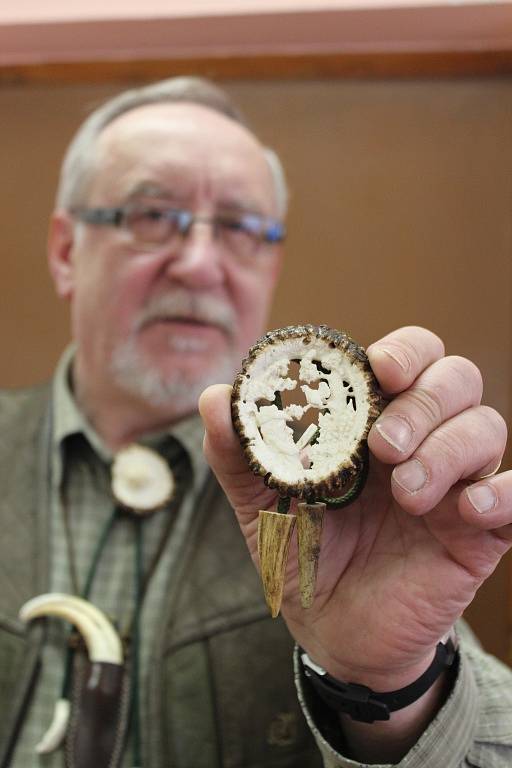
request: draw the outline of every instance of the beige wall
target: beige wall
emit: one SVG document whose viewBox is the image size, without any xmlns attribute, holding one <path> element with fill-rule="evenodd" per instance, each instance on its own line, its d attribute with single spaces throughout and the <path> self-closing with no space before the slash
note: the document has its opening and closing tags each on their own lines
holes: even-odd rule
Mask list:
<svg viewBox="0 0 512 768">
<path fill-rule="evenodd" d="M 469 356 L 481 366 L 486 378 L 485 400 L 497 405 L 509 420 L 512 365 L 510 346 L 512 227 L 512 79 L 461 80 L 235 82 L 229 86 L 262 136 L 281 153 L 289 172 L 292 194 L 288 258 L 269 326 L 307 321 L 324 322 L 347 330 L 364 345 L 400 324 L 424 324 L 444 336 L 448 351 Z M 117 90 L 117 86 L 1 87 L 0 94 L 1 189 L 0 332 L 4 363 L 0 381 L 5 386 L 16 386 L 47 377 L 67 336 L 67 311 L 54 300 L 45 265 L 44 247 L 46 224 L 56 180 L 57 165 L 65 143 L 84 113 L 84 107 Z M 507 575 L 504 566 L 483 591 L 469 614 L 487 646 L 504 657 L 507 651 Z"/>
</svg>

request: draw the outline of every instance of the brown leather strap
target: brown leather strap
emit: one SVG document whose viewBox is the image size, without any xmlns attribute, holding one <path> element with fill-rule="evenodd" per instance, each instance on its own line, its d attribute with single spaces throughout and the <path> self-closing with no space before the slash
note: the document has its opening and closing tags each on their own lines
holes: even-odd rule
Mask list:
<svg viewBox="0 0 512 768">
<path fill-rule="evenodd" d="M 128 725 L 129 707 L 129 674 L 124 666 L 110 663 L 96 662 L 80 659 L 81 670 L 75 669 L 73 682 L 71 722 L 66 739 L 66 768 L 118 768 L 121 758 Z"/>
</svg>

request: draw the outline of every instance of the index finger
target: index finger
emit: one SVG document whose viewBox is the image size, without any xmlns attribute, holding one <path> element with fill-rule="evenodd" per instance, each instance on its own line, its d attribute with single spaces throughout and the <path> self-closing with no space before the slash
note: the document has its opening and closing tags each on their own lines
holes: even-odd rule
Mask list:
<svg viewBox="0 0 512 768">
<path fill-rule="evenodd" d="M 430 365 L 444 356 L 445 352 L 444 343 L 436 334 L 424 328 L 416 326 L 407 326 L 399 329 L 387 335 L 367 348 L 366 352 L 375 375 L 378 380 L 384 394 L 396 394 L 409 388 L 418 376 Z"/>
</svg>

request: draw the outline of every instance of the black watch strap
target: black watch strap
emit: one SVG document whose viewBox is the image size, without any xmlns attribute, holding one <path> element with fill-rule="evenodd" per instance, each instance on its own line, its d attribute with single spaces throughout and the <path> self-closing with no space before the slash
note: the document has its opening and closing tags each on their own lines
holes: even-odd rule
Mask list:
<svg viewBox="0 0 512 768">
<path fill-rule="evenodd" d="M 414 682 L 398 690 L 384 693 L 376 692 L 363 685 L 341 681 L 333 677 L 313 662 L 303 650 L 299 649 L 304 674 L 322 700 L 332 709 L 349 715 L 355 720 L 368 723 L 389 720 L 391 712 L 407 707 L 422 696 L 434 683 L 441 673 L 453 665 L 457 653 L 454 639 L 450 636 L 447 640 L 438 643 L 433 661 L 426 671 Z"/>
</svg>

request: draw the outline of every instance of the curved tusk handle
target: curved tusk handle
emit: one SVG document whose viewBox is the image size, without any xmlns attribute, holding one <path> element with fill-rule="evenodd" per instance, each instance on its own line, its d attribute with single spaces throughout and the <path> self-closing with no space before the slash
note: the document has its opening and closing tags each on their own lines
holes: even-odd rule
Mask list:
<svg viewBox="0 0 512 768">
<path fill-rule="evenodd" d="M 62 698 L 56 702 L 53 718 L 47 730 L 35 748 L 36 754 L 46 754 L 50 753 L 59 747 L 63 740 L 66 734 L 70 715 L 70 700 Z"/>
<path fill-rule="evenodd" d="M 20 610 L 19 617 L 24 622 L 43 616 L 56 616 L 64 619 L 75 626 L 83 637 L 86 645 L 91 662 L 104 662 L 116 664 L 123 664 L 123 652 L 120 637 L 105 614 L 88 601 L 72 595 L 61 593 L 46 593 L 27 601 Z"/>
</svg>

